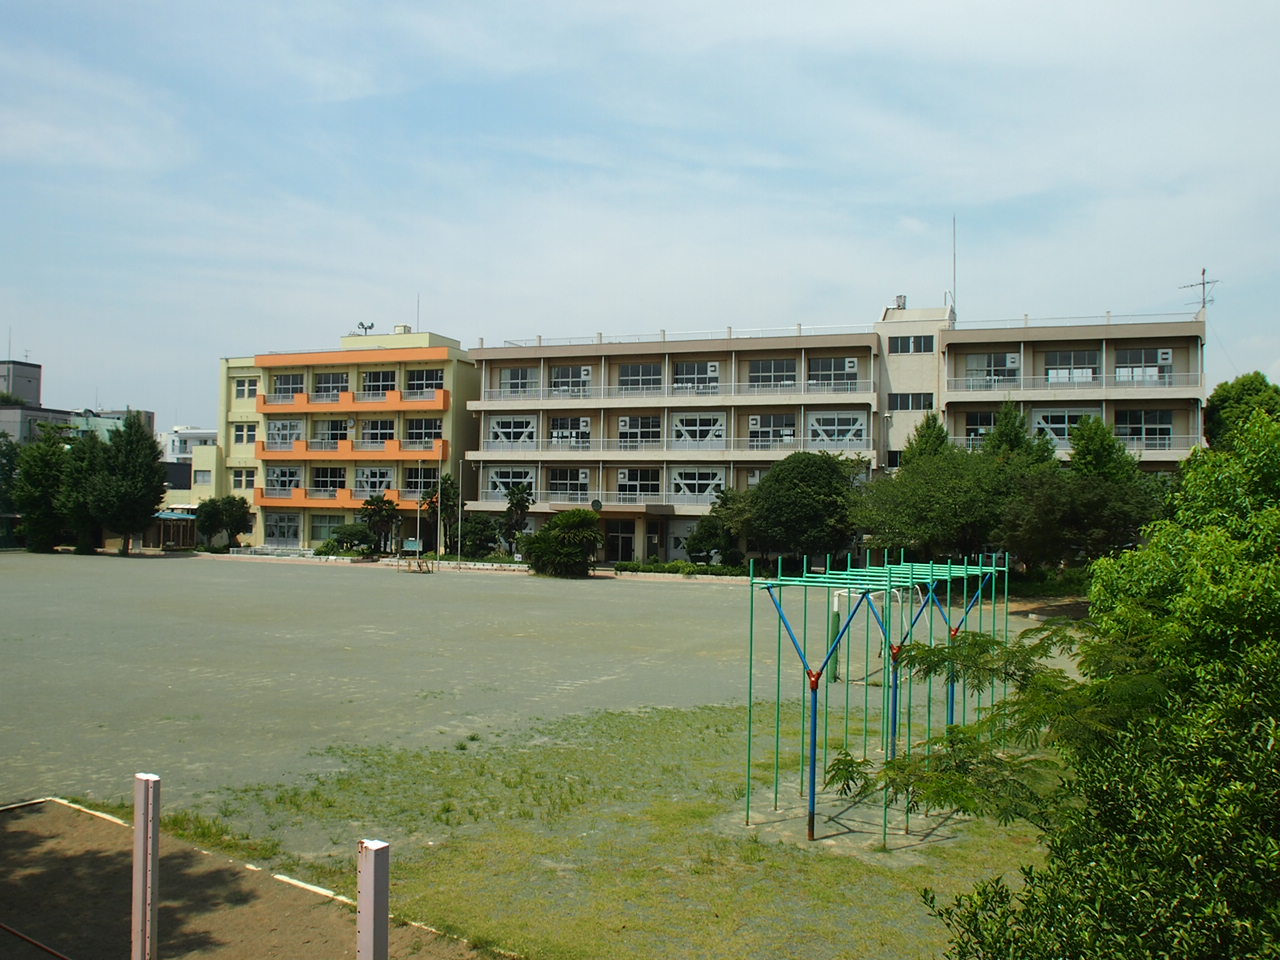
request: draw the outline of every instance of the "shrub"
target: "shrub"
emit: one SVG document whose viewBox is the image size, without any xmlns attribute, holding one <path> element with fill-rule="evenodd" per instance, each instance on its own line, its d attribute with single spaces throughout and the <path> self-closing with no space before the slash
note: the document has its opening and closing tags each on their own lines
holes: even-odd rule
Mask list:
<svg viewBox="0 0 1280 960">
<path fill-rule="evenodd" d="M 600 515 L 590 509 L 575 509 L 556 514 L 538 532 L 520 538 L 520 550 L 536 573 L 559 577 L 585 577 L 589 574 L 595 552 L 605 541 L 600 528 Z"/>
</svg>

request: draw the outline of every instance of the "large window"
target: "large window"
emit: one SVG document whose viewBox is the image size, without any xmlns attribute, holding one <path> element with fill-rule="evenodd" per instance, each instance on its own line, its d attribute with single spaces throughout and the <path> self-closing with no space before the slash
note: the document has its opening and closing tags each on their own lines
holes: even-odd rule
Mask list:
<svg viewBox="0 0 1280 960">
<path fill-rule="evenodd" d="M 258 383 L 258 378 L 237 378 L 234 382 L 234 395 L 236 399 L 250 399 L 257 397 Z"/>
<path fill-rule="evenodd" d="M 660 363 L 624 363 L 619 365 L 619 378 L 618 382 L 619 390 L 623 392 L 647 392 L 660 391 L 662 386 L 662 368 Z"/>
<path fill-rule="evenodd" d="M 1032 430 L 1037 435 L 1043 434 L 1050 437 L 1057 448 L 1067 448 L 1070 443 L 1070 430 L 1085 416 L 1100 417 L 1102 411 L 1098 408 L 1061 408 L 1035 410 L 1032 419 Z"/>
<path fill-rule="evenodd" d="M 1172 362 L 1172 348 L 1126 348 L 1116 350 L 1116 359 L 1115 380 L 1117 384 L 1135 383 L 1140 384 L 1167 385 L 1172 382 L 1173 369 Z"/>
<path fill-rule="evenodd" d="M 512 466 L 495 466 L 488 469 L 488 499 L 496 499 L 505 500 L 508 493 L 513 487 L 522 484 L 533 488 L 536 482 L 535 471 L 532 467 Z"/>
<path fill-rule="evenodd" d="M 719 361 L 676 361 L 673 366 L 673 390 L 678 392 L 719 393 Z"/>
<path fill-rule="evenodd" d="M 355 493 L 358 498 L 364 499 L 386 491 L 391 488 L 393 479 L 393 468 L 389 466 L 367 466 L 355 468 Z"/>
<path fill-rule="evenodd" d="M 1117 410 L 1115 414 L 1115 433 L 1130 449 L 1167 450 L 1172 448 L 1173 422 L 1173 410 Z"/>
<path fill-rule="evenodd" d="M 795 386 L 797 362 L 794 358 L 750 359 L 748 367 L 748 385 L 753 389 L 778 389 Z"/>
<path fill-rule="evenodd" d="M 889 393 L 888 398 L 888 407 L 889 411 L 913 410 L 933 410 L 933 393 Z"/>
<path fill-rule="evenodd" d="M 396 389 L 396 370 L 367 370 L 362 373 L 362 392 L 370 399 L 385 395 L 387 391 Z"/>
<path fill-rule="evenodd" d="M 341 372 L 318 372 L 314 374 L 313 397 L 318 400 L 336 400 L 340 393 L 348 391 L 349 387 L 348 374 L 345 370 Z"/>
<path fill-rule="evenodd" d="M 675 466 L 670 469 L 671 491 L 674 503 L 710 503 L 725 486 L 725 471 L 723 467 L 694 466 Z"/>
<path fill-rule="evenodd" d="M 395 421 L 391 419 L 362 420 L 360 439 L 356 447 L 364 449 L 383 449 L 387 440 L 395 439 Z"/>
<path fill-rule="evenodd" d="M 585 396 L 589 395 L 592 377 L 592 370 L 590 366 L 572 365 L 557 365 L 550 368 L 550 379 L 549 386 L 551 394 L 559 396 Z"/>
<path fill-rule="evenodd" d="M 624 468 L 618 470 L 618 498 L 621 503 L 656 502 L 661 496 L 660 470 L 655 468 Z"/>
<path fill-rule="evenodd" d="M 233 442 L 237 444 L 252 444 L 256 442 L 256 424 L 250 423 L 248 424 L 238 423 L 233 425 Z"/>
<path fill-rule="evenodd" d="M 1099 350 L 1060 350 L 1045 352 L 1045 361 L 1046 379 L 1049 386 L 1089 383 L 1099 381 Z"/>
<path fill-rule="evenodd" d="M 858 411 L 820 411 L 808 413 L 808 434 L 810 446 L 819 449 L 838 449 L 843 448 L 864 449 L 866 445 L 866 413 Z"/>
<path fill-rule="evenodd" d="M 231 485 L 233 489 L 252 489 L 254 485 L 256 474 L 256 468 L 244 468 L 231 470 Z"/>
<path fill-rule="evenodd" d="M 778 446 L 794 444 L 796 437 L 796 414 L 792 413 L 755 414 L 748 417 L 748 446 L 752 449 L 766 449 Z"/>
<path fill-rule="evenodd" d="M 405 422 L 405 445 L 407 449 L 425 449 L 433 445 L 435 441 L 442 437 L 442 418 L 408 418 Z"/>
<path fill-rule="evenodd" d="M 499 369 L 499 389 L 503 397 L 528 395 L 537 391 L 538 387 L 538 367 L 510 367 Z"/>
<path fill-rule="evenodd" d="M 340 514 L 313 514 L 310 517 L 311 526 L 310 539 L 312 543 L 320 543 L 333 538 L 333 531 L 344 523 L 344 516 Z"/>
<path fill-rule="evenodd" d="M 302 439 L 302 421 L 298 419 L 289 419 L 269 418 L 267 422 L 267 431 L 266 450 L 291 450 L 295 441 Z"/>
<path fill-rule="evenodd" d="M 821 391 L 838 392 L 847 392 L 855 390 L 858 380 L 858 362 L 856 357 L 811 357 L 808 362 L 808 385 Z"/>
<path fill-rule="evenodd" d="M 965 413 L 965 444 L 968 449 L 972 450 L 980 448 L 984 442 L 985 437 L 995 426 L 996 413 L 991 411 L 975 411 Z"/>
<path fill-rule="evenodd" d="M 346 467 L 312 467 L 311 472 L 311 482 L 309 492 L 312 497 L 336 497 L 336 491 L 346 487 Z"/>
<path fill-rule="evenodd" d="M 889 337 L 889 354 L 926 353 L 934 353 L 934 335 L 917 335 L 915 336 L 895 336 Z"/>
<path fill-rule="evenodd" d="M 965 364 L 964 368 L 965 390 L 1001 389 L 1013 385 L 1019 374 L 1020 355 L 1016 352 L 968 354 L 964 357 Z"/>
<path fill-rule="evenodd" d="M 320 419 L 313 421 L 312 426 L 313 431 L 311 444 L 312 448 L 319 450 L 336 450 L 338 446 L 338 441 L 347 439 L 348 435 L 347 421 L 343 419 Z"/>
<path fill-rule="evenodd" d="M 304 392 L 304 375 L 300 373 L 292 373 L 288 374 L 277 374 L 273 376 L 273 385 L 272 394 L 277 395 L 294 395 Z"/>
<path fill-rule="evenodd" d="M 302 470 L 298 466 L 267 466 L 265 470 L 265 492 L 267 497 L 290 497 L 289 491 L 301 487 Z"/>
<path fill-rule="evenodd" d="M 201 486 L 212 484 L 212 470 L 193 470 L 193 481 L 194 485 Z"/>
<path fill-rule="evenodd" d="M 409 399 L 421 399 L 422 395 L 430 391 L 442 389 L 444 381 L 444 369 L 417 369 L 407 371 L 406 380 L 406 390 Z"/>
<path fill-rule="evenodd" d="M 404 478 L 402 492 L 408 499 L 422 499 L 423 494 L 432 494 L 439 482 L 439 467 L 405 467 L 403 472 Z"/>
<path fill-rule="evenodd" d="M 577 468 L 554 468 L 548 470 L 548 491 L 552 499 L 561 501 L 582 503 L 589 501 L 589 470 Z"/>
<path fill-rule="evenodd" d="M 657 416 L 626 416 L 618 418 L 618 437 L 620 449 L 634 449 L 659 445 L 661 441 L 661 418 Z"/>
<path fill-rule="evenodd" d="M 711 449 L 725 449 L 727 415 L 721 411 L 708 413 L 677 413 L 672 415 L 672 435 L 671 446 L 677 447 Z"/>
<path fill-rule="evenodd" d="M 549 423 L 549 442 L 555 446 L 579 448 L 584 449 L 590 447 L 591 431 L 591 419 L 586 417 L 551 417 Z"/>
<path fill-rule="evenodd" d="M 531 415 L 508 417 L 490 417 L 489 422 L 489 448 L 500 448 L 507 446 L 532 445 L 536 444 L 536 418 Z"/>
<path fill-rule="evenodd" d="M 291 513 L 269 510 L 264 513 L 264 536 L 266 544 L 272 546 L 299 546 L 300 542 L 301 520 L 301 515 L 297 513 Z"/>
</svg>

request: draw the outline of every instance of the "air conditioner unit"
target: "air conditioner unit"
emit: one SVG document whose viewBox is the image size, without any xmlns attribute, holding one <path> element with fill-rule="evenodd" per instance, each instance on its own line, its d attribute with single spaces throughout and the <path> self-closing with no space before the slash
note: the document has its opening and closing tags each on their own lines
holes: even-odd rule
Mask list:
<svg viewBox="0 0 1280 960">
<path fill-rule="evenodd" d="M 1020 356 L 1016 353 L 1010 353 L 1005 355 L 1005 367 L 1008 369 L 1017 369 L 1020 365 Z"/>
<path fill-rule="evenodd" d="M 854 357 L 845 358 L 845 368 L 846 372 L 851 372 L 856 373 L 858 369 L 858 360 Z"/>
<path fill-rule="evenodd" d="M 620 469 L 618 472 L 618 481 L 623 484 L 629 480 L 629 471 L 626 469 Z"/>
<path fill-rule="evenodd" d="M 748 425 L 749 429 L 759 429 L 761 421 L 759 416 L 750 416 L 748 419 Z"/>
<path fill-rule="evenodd" d="M 620 430 L 629 430 L 630 426 L 629 417 L 619 417 L 618 422 L 618 426 Z"/>
<path fill-rule="evenodd" d="M 591 369 L 588 365 L 587 367 L 582 367 L 580 371 L 580 376 L 582 380 L 586 381 L 590 381 L 591 377 Z"/>
<path fill-rule="evenodd" d="M 719 366 L 718 362 L 707 362 L 707 375 L 718 375 L 718 370 Z"/>
<path fill-rule="evenodd" d="M 589 471 L 585 469 L 580 469 L 578 475 L 579 482 L 584 483 L 589 483 Z"/>
<path fill-rule="evenodd" d="M 1161 365 L 1168 365 L 1173 363 L 1173 353 L 1172 348 L 1162 348 L 1157 351 L 1157 363 Z"/>
<path fill-rule="evenodd" d="M 590 418 L 579 418 L 579 429 L 583 431 L 588 431 L 590 428 Z"/>
</svg>

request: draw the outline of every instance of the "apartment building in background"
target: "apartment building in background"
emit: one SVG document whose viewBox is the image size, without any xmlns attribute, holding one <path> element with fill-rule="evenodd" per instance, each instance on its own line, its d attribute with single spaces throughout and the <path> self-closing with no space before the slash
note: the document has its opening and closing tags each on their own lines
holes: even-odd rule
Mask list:
<svg viewBox="0 0 1280 960">
<path fill-rule="evenodd" d="M 601 511 L 606 535 L 605 560 L 684 557 L 683 540 L 723 488 L 748 489 L 774 464 L 799 449 L 865 458 L 868 470 L 893 469 L 910 436 L 928 411 L 937 411 L 957 444 L 977 445 L 1006 401 L 1019 405 L 1033 433 L 1048 433 L 1064 457 L 1069 453 L 1069 429 L 1085 415 L 1101 417 L 1149 469 L 1171 469 L 1203 440 L 1205 314 L 959 324 L 952 308 L 908 309 L 903 296 L 875 324 L 860 328 L 788 328 L 776 330 L 521 341 L 471 350 L 482 388 L 469 407 L 479 420 L 479 444 L 465 455 L 476 474 L 476 496 L 466 504 L 469 511 L 502 511 L 510 487 L 527 483 L 534 492 L 533 525 L 559 510 L 589 505 Z"/>
<path fill-rule="evenodd" d="M 422 494 L 434 488 L 443 472 L 460 473 L 462 452 L 475 445 L 475 425 L 464 404 L 477 394 L 476 369 L 457 341 L 434 333 L 416 333 L 405 324 L 387 335 L 353 335 L 341 338 L 339 349 L 265 354 L 222 360 L 218 445 L 194 447 L 192 500 L 230 494 L 243 496 L 253 505 L 254 531 L 240 540 L 247 544 L 306 549 L 327 540 L 335 527 L 352 521 L 364 500 L 380 493 L 400 506 L 400 538 L 413 537 Z M 428 529 L 423 539 L 433 542 Z"/>
</svg>

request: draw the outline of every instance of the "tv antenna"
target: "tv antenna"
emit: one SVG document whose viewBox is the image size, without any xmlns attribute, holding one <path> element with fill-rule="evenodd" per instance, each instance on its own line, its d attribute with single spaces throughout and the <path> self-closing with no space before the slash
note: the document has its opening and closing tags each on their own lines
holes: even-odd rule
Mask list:
<svg viewBox="0 0 1280 960">
<path fill-rule="evenodd" d="M 1210 295 L 1214 286 L 1219 282 L 1217 279 L 1210 281 L 1206 279 L 1206 270 L 1202 268 L 1200 281 L 1192 284 L 1179 286 L 1179 289 L 1189 289 L 1200 288 L 1200 306 L 1202 310 L 1208 305 L 1214 303 L 1214 299 Z M 1187 305 L 1195 305 L 1195 301 L 1189 301 Z"/>
<path fill-rule="evenodd" d="M 367 336 L 369 331 L 375 327 L 373 322 L 366 323 L 364 322 L 358 322 L 357 325 L 362 332 L 362 334 Z"/>
</svg>

